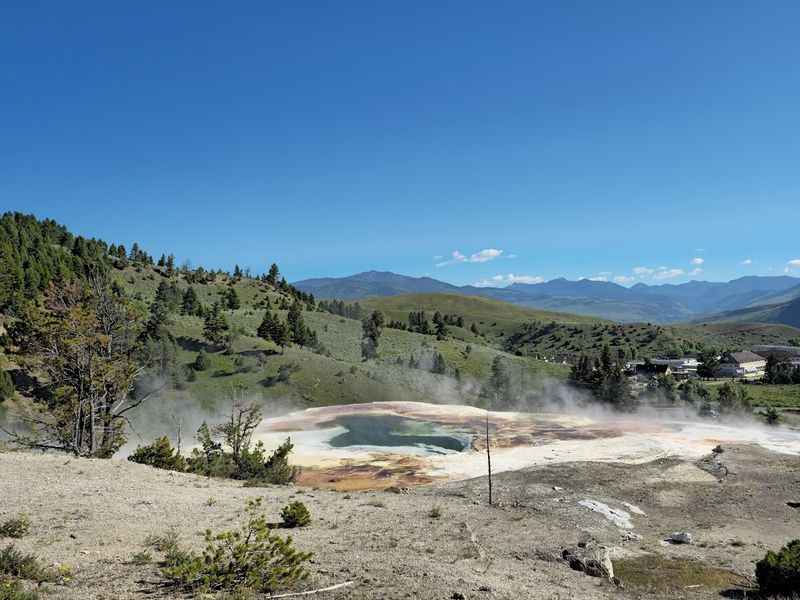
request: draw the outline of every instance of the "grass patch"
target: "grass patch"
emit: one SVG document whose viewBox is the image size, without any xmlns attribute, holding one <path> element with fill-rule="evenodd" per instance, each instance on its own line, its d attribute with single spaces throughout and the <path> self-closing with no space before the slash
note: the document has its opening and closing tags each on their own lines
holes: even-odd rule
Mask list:
<svg viewBox="0 0 800 600">
<path fill-rule="evenodd" d="M 13 544 L 7 546 L 0 551 L 0 580 L 7 578 L 12 579 L 23 579 L 40 583 L 48 581 L 52 581 L 56 579 L 56 575 L 44 566 L 34 554 L 27 554 L 18 550 Z"/>
<path fill-rule="evenodd" d="M 672 559 L 653 554 L 640 557 L 613 561 L 614 573 L 627 588 L 655 593 L 673 593 L 685 590 L 689 586 L 700 586 L 717 592 L 748 583 L 743 577 L 731 571 L 711 566 L 699 561 L 684 559 Z"/>
<path fill-rule="evenodd" d="M 21 538 L 29 533 L 30 521 L 28 516 L 24 514 L 19 515 L 7 520 L 0 525 L 0 537 L 14 538 L 16 539 Z"/>
</svg>

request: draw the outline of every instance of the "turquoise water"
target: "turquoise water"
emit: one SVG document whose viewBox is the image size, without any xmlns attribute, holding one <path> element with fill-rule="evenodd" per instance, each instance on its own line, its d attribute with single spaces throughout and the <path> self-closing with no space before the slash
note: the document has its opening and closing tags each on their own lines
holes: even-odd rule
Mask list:
<svg viewBox="0 0 800 600">
<path fill-rule="evenodd" d="M 464 432 L 451 431 L 441 425 L 427 421 L 406 418 L 393 415 L 343 415 L 325 424 L 325 426 L 339 426 L 348 430 L 332 438 L 329 443 L 333 447 L 339 448 L 353 446 L 405 447 L 412 446 L 422 447 L 434 452 L 460 452 L 470 447 L 470 436 Z"/>
</svg>

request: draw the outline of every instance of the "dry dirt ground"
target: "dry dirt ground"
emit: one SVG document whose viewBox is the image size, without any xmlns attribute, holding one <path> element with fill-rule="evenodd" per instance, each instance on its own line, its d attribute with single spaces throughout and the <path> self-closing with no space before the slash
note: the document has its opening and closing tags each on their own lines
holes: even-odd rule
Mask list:
<svg viewBox="0 0 800 600">
<path fill-rule="evenodd" d="M 353 580 L 352 587 L 311 596 L 315 598 L 383 598 L 466 599 L 573 598 L 706 598 L 741 597 L 736 584 L 747 585 L 757 559 L 800 534 L 800 511 L 785 503 L 800 500 L 800 457 L 775 454 L 753 446 L 726 447 L 718 469 L 710 458 L 695 463 L 669 459 L 638 465 L 581 462 L 500 474 L 494 478 L 496 506 L 488 507 L 485 478 L 394 491 L 349 493 L 290 487 L 243 488 L 240 483 L 161 471 L 123 461 L 90 460 L 26 453 L 0 453 L 0 522 L 23 511 L 31 517 L 31 534 L 15 542 L 21 549 L 38 554 L 47 564 L 70 565 L 74 576 L 64 585 L 44 584 L 43 598 L 81 599 L 178 598 L 188 596 L 164 586 L 156 565 L 137 565 L 130 561 L 148 535 L 175 527 L 184 543 L 200 547 L 203 529 L 228 529 L 241 521 L 246 498 L 261 496 L 268 516 L 278 522 L 280 508 L 291 499 L 301 499 L 310 509 L 314 519 L 310 526 L 292 532 L 299 548 L 313 551 L 312 576 L 304 590 Z M 607 546 L 623 587 L 570 569 L 560 557 L 562 549 L 580 543 Z M 620 525 L 578 503 L 589 499 L 629 513 L 631 523 Z M 671 545 L 664 541 L 672 531 L 691 532 L 693 544 Z M 442 510 L 438 519 L 430 515 L 433 506 Z"/>
</svg>

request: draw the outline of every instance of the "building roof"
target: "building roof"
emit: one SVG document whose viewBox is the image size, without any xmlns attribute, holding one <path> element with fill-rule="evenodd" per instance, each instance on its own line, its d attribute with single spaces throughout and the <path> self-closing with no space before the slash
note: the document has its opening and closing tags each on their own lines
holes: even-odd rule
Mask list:
<svg viewBox="0 0 800 600">
<path fill-rule="evenodd" d="M 740 352 L 734 352 L 726 354 L 725 358 L 725 362 L 734 362 L 739 364 L 763 361 L 767 360 L 763 357 L 750 351 L 742 351 Z"/>
</svg>

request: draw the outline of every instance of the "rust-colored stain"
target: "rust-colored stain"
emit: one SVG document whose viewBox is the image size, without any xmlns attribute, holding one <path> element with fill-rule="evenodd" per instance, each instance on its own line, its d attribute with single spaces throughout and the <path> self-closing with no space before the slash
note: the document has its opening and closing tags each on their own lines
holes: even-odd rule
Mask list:
<svg viewBox="0 0 800 600">
<path fill-rule="evenodd" d="M 388 455 L 375 455 L 370 461 L 342 461 L 341 464 L 325 468 L 307 467 L 302 468 L 296 482 L 299 485 L 341 491 L 352 491 L 383 490 L 394 487 L 401 488 L 428 484 L 438 479 L 424 473 L 427 466 L 424 460 L 408 456 Z"/>
</svg>

